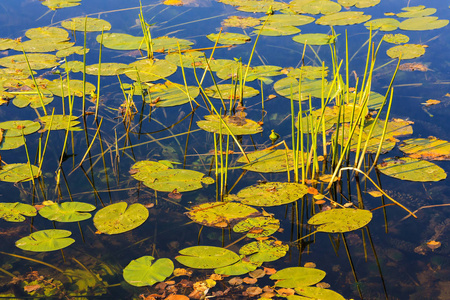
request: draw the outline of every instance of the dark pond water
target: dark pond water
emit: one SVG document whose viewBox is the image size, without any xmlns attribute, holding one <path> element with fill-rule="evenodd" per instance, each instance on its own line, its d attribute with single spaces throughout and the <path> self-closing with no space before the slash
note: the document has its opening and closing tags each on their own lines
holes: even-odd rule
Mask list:
<svg viewBox="0 0 450 300">
<path fill-rule="evenodd" d="M 276 85 L 288 72 L 288 68 L 325 65 L 329 68 L 328 81 L 332 81 L 333 66 L 330 45 L 308 46 L 292 41 L 298 32 L 282 36 L 260 35 L 254 52 L 255 29 L 224 26 L 223 21 L 232 16 L 259 18 L 266 16 L 264 12 L 244 12 L 233 6 L 211 0 L 189 0 L 182 6 L 168 6 L 159 1 L 142 1 L 143 19 L 150 25 L 151 39 L 178 38 L 183 54 L 193 53 L 186 48 L 199 49 L 209 58 L 215 43 L 205 36 L 219 31 L 249 35 L 252 41 L 232 46 L 218 45 L 213 54 L 212 69 L 221 59 L 240 60 L 246 65 L 252 55 L 251 66 L 271 65 L 281 67 L 271 76 L 264 72 L 257 80 L 245 82 L 259 95 L 235 100 L 229 123 L 234 126 L 254 120 L 258 133 L 230 138 L 227 177 L 215 172 L 217 165 L 225 164 L 226 158 L 214 160 L 214 146 L 219 147 L 220 136 L 201 129 L 197 123 L 209 114 L 210 100 L 217 110 L 229 113 L 230 101 L 211 98 L 211 91 L 193 98 L 197 101 L 163 108 L 166 100 L 153 85 L 168 81 L 182 85 L 174 91 L 185 90 L 185 84 L 198 88 L 201 79 L 203 88 L 214 86 L 212 76 L 197 64 L 195 70 L 188 64 L 174 72 L 164 73 L 179 63 L 179 57 L 149 72 L 155 78 L 146 80 L 142 71 L 138 80 L 135 75 L 138 64 L 146 61 L 147 51 L 137 51 L 141 41 L 125 41 L 125 36 L 108 44 L 109 32 L 142 37 L 139 1 L 82 1 L 80 6 L 49 10 L 41 0 L 0 2 L 0 81 L 5 91 L 0 109 L 0 122 L 19 120 L 37 121 L 44 116 L 71 114 L 79 118 L 78 130 L 66 134 L 67 122 L 57 130 L 51 130 L 46 148 L 47 130 L 26 135 L 26 148 L 21 133 L 24 125 L 17 124 L 17 147 L 10 146 L 7 135 L 14 129 L 3 130 L 3 141 L 0 145 L 0 216 L 5 216 L 6 203 L 32 204 L 38 209 L 50 201 L 61 203 L 82 202 L 94 205 L 91 217 L 79 222 L 57 222 L 38 214 L 15 223 L 0 219 L 0 297 L 70 298 L 141 299 L 165 298 L 171 294 L 189 295 L 195 299 L 192 284 L 210 278 L 216 267 L 192 269 L 176 260 L 180 250 L 197 245 L 224 247 L 236 253 L 246 244 L 254 241 L 230 230 L 242 217 L 229 221 L 227 215 L 214 221 L 216 226 L 203 226 L 192 221 L 186 214 L 195 205 L 219 200 L 223 194 L 232 194 L 263 181 L 271 183 L 294 181 L 294 172 L 270 172 L 243 171 L 240 150 L 236 142 L 248 153 L 271 147 L 271 129 L 292 148 L 291 101 L 279 94 Z M 311 193 L 286 205 L 263 207 L 254 205 L 260 215 L 266 211 L 280 221 L 280 228 L 269 239 L 273 245 L 285 245 L 287 251 L 275 258 L 270 257 L 257 269 L 272 268 L 278 270 L 313 263 L 327 274 L 322 281 L 346 299 L 450 299 L 449 232 L 450 224 L 448 180 L 430 181 L 432 176 L 421 181 L 400 180 L 387 176 L 375 169 L 369 175 L 391 197 L 416 213 L 417 219 L 398 206 L 389 205 L 382 209 L 381 198 L 368 194 L 376 189 L 372 183 L 345 171 L 339 185 L 326 190 L 327 184 L 306 182 L 327 196 L 325 204 L 314 205 Z M 97 70 L 86 75 L 86 81 L 99 87 L 98 119 L 95 120 L 97 93 L 87 89 L 84 105 L 81 86 L 71 109 L 68 97 L 55 96 L 43 111 L 39 98 L 35 98 L 36 108 L 20 107 L 15 97 L 32 90 L 35 82 L 7 74 L 7 63 L 18 59 L 5 57 L 22 54 L 20 41 L 13 49 L 5 44 L 21 38 L 23 43 L 29 39 L 28 29 L 48 26 L 62 28 L 63 21 L 85 16 L 107 20 L 112 28 L 104 33 L 104 46 L 100 48 L 101 31 L 85 32 L 68 30 L 70 41 L 81 47 L 87 42 L 86 65 L 97 65 L 101 54 L 101 63 L 122 63 L 119 76 L 102 76 L 98 82 Z M 399 159 L 407 155 L 398 148 L 404 139 L 433 137 L 449 141 L 450 66 L 448 54 L 450 43 L 446 27 L 430 30 L 372 31 L 375 50 L 385 33 L 404 34 L 425 53 L 419 57 L 402 61 L 393 85 L 394 89 L 390 118 L 409 120 L 414 132 L 397 138 L 395 147 L 380 157 L 379 164 L 386 158 L 396 158 L 398 165 L 405 164 Z M 342 205 L 349 202 L 374 213 L 368 226 L 344 234 L 321 232 L 296 242 L 314 230 L 306 221 L 315 213 L 332 208 L 334 201 Z M 348 37 L 349 77 L 350 86 L 355 86 L 355 76 L 359 77 L 359 89 L 365 71 L 369 33 L 363 23 L 335 27 L 337 63 L 343 62 L 340 72 L 346 82 L 346 32 Z M 169 273 L 154 282 L 170 280 L 169 284 L 137 287 L 124 280 L 123 271 L 131 261 L 143 256 L 170 259 L 176 268 L 185 268 L 194 272 L 189 276 L 172 276 L 171 267 L 161 267 Z M 121 202 L 144 205 L 148 214 L 137 228 L 131 226 L 122 233 L 109 232 L 93 216 L 104 207 Z M 383 18 L 406 19 L 384 13 L 400 13 L 402 8 L 423 5 L 437 9 L 433 16 L 448 20 L 450 7 L 442 1 L 384 1 L 369 8 L 342 7 L 342 12 L 363 11 L 374 19 Z M 69 230 L 75 242 L 61 251 L 29 251 L 16 247 L 16 242 L 32 233 L 50 229 Z M 172 162 L 174 168 L 196 171 L 214 179 L 214 183 L 194 179 L 194 172 L 176 182 L 173 172 L 165 183 L 162 177 L 147 179 L 147 185 L 137 180 L 135 163 L 146 160 Z M 248 277 L 248 271 L 219 280 L 205 294 L 220 299 L 246 299 L 254 287 L 274 286 L 268 274 L 254 282 L 233 285 L 228 281 L 235 277 Z M 378 51 L 370 90 L 385 95 L 397 64 L 385 51 L 397 45 L 383 42 Z M 59 80 L 67 77 L 64 62 L 83 61 L 83 50 L 77 54 L 57 57 L 54 64 L 35 71 L 36 80 Z M 303 33 L 334 35 L 330 27 L 313 23 L 297 26 Z M 167 53 L 177 53 L 176 43 L 159 47 L 154 53 L 154 61 L 165 62 Z M 18 180 L 6 180 L 8 164 L 25 163 Z M 141 81 L 147 83 L 151 93 L 130 95 L 130 84 Z M 26 162 L 39 166 L 44 151 L 41 173 L 34 181 L 25 180 L 31 171 Z M 304 112 L 322 107 L 320 97 L 301 102 Z M 138 211 L 117 221 L 116 226 L 139 222 Z M 73 90 L 77 80 L 83 80 L 82 71 L 74 66 L 69 75 Z M 212 72 L 216 84 L 240 84 L 234 79 L 221 79 L 219 73 Z M 449 172 L 450 166 L 446 160 L 433 160 L 441 169 L 432 173 Z M 320 164 L 320 174 L 330 174 L 331 156 L 327 156 L 327 165 Z M 373 153 L 365 156 L 366 172 L 375 157 Z M 319 133 L 318 155 L 323 155 L 322 135 Z M 311 147 L 312 140 L 305 134 L 304 150 Z M 182 191 L 187 180 L 198 187 Z M 227 76 L 235 65 L 229 65 L 220 71 Z M 354 165 L 355 153 L 349 155 L 348 167 Z M 227 136 L 222 136 L 222 150 L 226 152 Z M 431 106 L 423 105 L 430 99 L 441 101 Z M 43 61 L 43 57 L 31 60 L 32 65 Z M 44 81 L 40 86 L 45 91 L 50 84 Z M 17 74 L 20 68 L 14 64 L 11 68 Z M 322 15 L 303 14 L 319 19 Z M 282 160 L 275 163 L 275 167 L 285 164 Z M 220 192 L 225 179 L 226 191 Z M 442 157 L 449 159 L 449 149 Z M 380 118 L 387 116 L 385 107 Z M 25 51 L 31 59 L 33 51 Z M 228 94 L 231 88 L 220 90 Z M 329 154 L 333 145 L 328 143 Z"/>
</svg>

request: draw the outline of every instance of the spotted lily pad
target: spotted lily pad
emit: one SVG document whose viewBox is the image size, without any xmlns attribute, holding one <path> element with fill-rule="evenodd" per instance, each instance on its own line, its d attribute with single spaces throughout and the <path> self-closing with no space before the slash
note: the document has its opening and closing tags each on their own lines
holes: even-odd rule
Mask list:
<svg viewBox="0 0 450 300">
<path fill-rule="evenodd" d="M 241 11 L 250 12 L 266 12 L 270 9 L 273 11 L 275 11 L 288 8 L 288 4 L 282 2 L 270 0 L 266 0 L 262 1 L 258 0 L 218 0 L 223 3 L 232 5 L 237 6 L 237 10 Z"/>
<path fill-rule="evenodd" d="M 315 18 L 310 16 L 293 14 L 276 14 L 274 15 L 262 17 L 260 18 L 261 22 L 263 22 L 267 19 L 269 19 L 266 24 L 272 25 L 277 24 L 289 25 L 294 26 L 300 26 L 305 25 L 311 23 L 315 20 Z"/>
<path fill-rule="evenodd" d="M 196 98 L 199 94 L 199 88 L 194 86 L 188 86 L 188 91 L 184 85 L 176 84 L 168 81 L 163 84 L 156 84 L 150 87 L 149 90 L 151 98 L 146 96 L 146 102 L 153 104 L 157 107 L 169 107 L 176 106 L 188 103 Z"/>
<path fill-rule="evenodd" d="M 276 182 L 268 182 L 252 186 L 246 187 L 238 192 L 237 195 L 242 203 L 255 206 L 277 206 L 287 204 L 295 201 L 307 194 L 307 186 L 298 183 Z"/>
<path fill-rule="evenodd" d="M 288 72 L 287 75 L 288 77 L 307 79 L 313 80 L 316 79 L 321 79 L 322 77 L 326 78 L 328 75 L 328 67 L 316 66 L 303 66 L 300 68 L 293 68 L 283 69 Z"/>
<path fill-rule="evenodd" d="M 76 241 L 69 237 L 72 233 L 66 230 L 51 229 L 49 230 L 41 230 L 30 234 L 30 235 L 20 239 L 15 243 L 16 247 L 17 247 L 23 250 L 37 252 L 44 252 L 53 251 L 57 250 L 62 249 L 74 243 Z"/>
<path fill-rule="evenodd" d="M 190 41 L 185 39 L 181 39 L 172 37 L 162 36 L 164 37 L 153 38 L 152 41 L 152 48 L 154 52 L 164 52 L 171 51 L 171 52 L 180 50 L 184 50 L 189 49 L 191 45 L 193 45 L 194 44 Z"/>
<path fill-rule="evenodd" d="M 25 164 L 18 163 L 14 164 L 3 165 L 0 171 L 0 181 L 11 182 L 22 182 L 31 180 L 30 176 L 32 172 L 34 178 L 40 175 L 39 170 L 37 166 L 31 165 L 31 171 L 30 168 L 30 164 Z"/>
<path fill-rule="evenodd" d="M 130 69 L 124 73 L 134 81 L 138 81 L 145 82 L 154 81 L 162 79 L 171 75 L 176 72 L 177 66 L 174 64 L 166 60 L 161 60 L 143 59 L 132 63 L 129 65 Z M 138 78 L 137 71 L 139 75 Z"/>
<path fill-rule="evenodd" d="M 292 288 L 300 286 L 307 286 L 315 284 L 321 281 L 325 276 L 327 272 L 317 269 L 313 268 L 299 267 L 290 267 L 278 271 L 274 274 L 270 276 L 270 279 L 276 280 L 275 286 L 277 287 Z"/>
<path fill-rule="evenodd" d="M 284 257 L 289 249 L 289 245 L 284 244 L 280 241 L 273 240 L 267 239 L 268 240 L 255 241 L 245 245 L 239 249 L 239 254 L 248 256 L 250 262 L 258 263 L 269 262 L 274 261 L 282 257 Z"/>
<path fill-rule="evenodd" d="M 122 69 L 128 68 L 128 65 L 121 63 L 108 63 L 102 62 L 101 65 L 101 70 L 100 75 L 103 76 L 115 76 L 123 72 L 119 71 Z M 94 65 L 90 65 L 86 66 L 86 74 L 94 75 L 98 75 L 98 64 L 92 64 Z"/>
<path fill-rule="evenodd" d="M 6 137 L 10 137 L 26 135 L 31 134 L 39 130 L 41 126 L 38 121 L 36 122 L 28 120 L 17 120 L 13 121 L 9 121 L 1 122 L 0 125 L 0 129 L 4 129 L 3 136 Z"/>
<path fill-rule="evenodd" d="M 154 179 L 144 181 L 144 184 L 148 187 L 157 191 L 167 192 L 171 192 L 176 189 L 179 192 L 184 192 L 191 191 L 203 188 L 203 184 L 211 184 L 215 181 L 210 177 L 204 177 L 205 175 L 200 172 L 192 170 L 180 169 L 168 169 L 152 173 L 149 175 Z"/>
<path fill-rule="evenodd" d="M 230 250 L 218 247 L 208 246 L 194 246 L 192 247 L 186 248 L 179 251 L 180 255 L 175 258 L 178 262 L 188 267 L 198 269 L 209 269 L 218 268 L 230 265 L 236 262 L 240 259 L 238 255 Z"/>
<path fill-rule="evenodd" d="M 433 137 L 427 138 L 419 138 L 404 140 L 402 145 L 398 146 L 400 150 L 410 157 L 419 159 L 434 160 L 450 160 L 450 142 Z"/>
<path fill-rule="evenodd" d="M 256 18 L 250 17 L 231 16 L 222 21 L 222 26 L 227 27 L 232 27 L 245 28 L 252 27 L 256 26 L 260 24 L 260 20 Z"/>
<path fill-rule="evenodd" d="M 251 216 L 254 216 L 259 214 L 257 210 L 244 204 L 232 202 L 211 202 L 193 206 L 186 214 L 189 218 L 196 222 L 205 226 L 217 227 L 221 228 L 228 227 L 231 223 L 235 223 L 247 218 Z"/>
<path fill-rule="evenodd" d="M 43 217 L 52 221 L 65 222 L 76 222 L 86 220 L 91 218 L 91 214 L 87 213 L 96 209 L 94 205 L 86 203 L 80 202 L 65 202 L 60 204 L 56 203 L 49 205 L 45 206 L 39 210 L 39 214 Z"/>
<path fill-rule="evenodd" d="M 403 44 L 408 42 L 409 41 L 409 37 L 405 35 L 401 34 L 386 34 L 383 36 L 383 40 L 389 43 L 398 44 Z"/>
<path fill-rule="evenodd" d="M 63 49 L 57 51 L 56 56 L 61 58 L 69 56 L 73 54 L 83 55 L 84 53 L 84 48 L 81 46 L 75 46 Z M 88 53 L 90 49 L 86 49 L 86 53 Z"/>
<path fill-rule="evenodd" d="M 244 44 L 251 41 L 251 38 L 248 36 L 243 34 L 233 33 L 228 33 L 224 32 L 226 33 L 221 33 L 218 42 L 219 44 L 232 45 L 240 44 Z M 218 35 L 219 34 L 213 33 L 206 36 L 210 41 L 216 42 Z"/>
<path fill-rule="evenodd" d="M 308 286 L 304 286 L 298 287 L 299 286 L 295 287 L 295 291 L 299 294 L 303 296 L 308 297 L 308 299 L 312 299 L 331 300 L 345 300 L 345 298 L 341 295 L 334 291 L 326 288 Z"/>
<path fill-rule="evenodd" d="M 163 258 L 159 259 L 154 262 L 155 258 L 151 256 L 143 256 L 139 258 L 134 260 L 133 260 L 124 268 L 123 272 L 123 276 L 126 282 L 127 282 L 131 285 L 139 287 L 144 286 L 150 286 L 158 282 L 162 282 L 171 275 L 174 269 L 174 265 L 172 261 L 167 258 Z"/>
<path fill-rule="evenodd" d="M 27 58 L 30 65 L 31 69 L 36 70 L 46 69 L 55 67 L 59 65 L 57 61 L 58 59 L 55 55 L 47 54 L 30 53 L 25 55 L 26 57 L 22 54 L 13 55 L 0 58 L 0 65 L 8 68 L 29 70 L 29 68 L 26 60 Z"/>
<path fill-rule="evenodd" d="M 397 29 L 401 23 L 397 20 L 392 18 L 381 18 L 379 19 L 374 19 L 367 22 L 364 25 L 366 28 L 374 30 L 387 31 L 393 31 Z"/>
<path fill-rule="evenodd" d="M 387 55 L 392 58 L 411 59 L 419 57 L 425 54 L 425 48 L 423 45 L 417 44 L 405 44 L 401 45 L 395 46 L 387 50 Z"/>
<path fill-rule="evenodd" d="M 315 230 L 321 232 L 334 233 L 343 233 L 352 231 L 363 227 L 371 221 L 372 217 L 372 212 L 368 210 L 348 208 L 343 209 L 334 209 L 320 212 L 316 214 L 308 220 L 308 224 L 318 226 Z"/>
<path fill-rule="evenodd" d="M 148 209 L 141 204 L 137 203 L 131 204 L 130 206 L 125 202 L 120 202 L 104 207 L 95 214 L 93 221 L 97 230 L 108 235 L 117 234 L 129 231 L 136 228 L 144 223 L 147 219 L 149 215 Z"/>
<path fill-rule="evenodd" d="M 131 176 L 137 180 L 142 181 L 154 181 L 155 178 L 152 175 L 152 173 L 160 171 L 169 169 L 169 166 L 160 162 L 145 160 L 147 161 L 140 161 L 135 163 L 131 168 L 130 172 Z"/>
<path fill-rule="evenodd" d="M 321 79 L 313 80 L 303 79 L 300 87 L 299 86 L 299 82 L 296 78 L 290 77 L 286 77 L 275 82 L 274 87 L 275 91 L 280 95 L 289 99 L 293 96 L 293 100 L 299 101 L 299 99 L 303 101 L 309 99 L 309 96 L 316 98 L 321 98 L 323 93 L 324 97 L 327 97 L 330 92 L 331 86 L 333 85 L 326 80 L 322 81 Z M 329 97 L 334 98 L 334 93 L 331 93 Z M 301 90 L 301 96 L 299 93 L 299 87 Z"/>
<path fill-rule="evenodd" d="M 17 202 L 13 203 L 0 203 L 0 219 L 4 219 L 5 221 L 12 222 L 21 222 L 25 220 L 25 216 L 31 217 L 36 216 L 37 213 L 35 208 L 31 205 Z"/>
<path fill-rule="evenodd" d="M 79 31 L 83 32 L 85 31 L 89 32 L 100 31 L 107 31 L 111 29 L 111 24 L 107 21 L 96 18 L 84 17 L 77 17 L 79 18 L 74 18 L 70 20 L 64 21 L 61 22 L 61 26 L 69 30 L 74 31 Z"/>
<path fill-rule="evenodd" d="M 243 220 L 236 224 L 233 228 L 233 232 L 247 232 L 246 236 L 250 238 L 264 237 L 269 236 L 276 232 L 280 226 L 280 221 L 270 216 L 266 217 L 254 217 Z"/>
<path fill-rule="evenodd" d="M 438 17 L 434 17 L 430 16 L 428 17 L 424 17 L 412 18 L 405 20 L 400 23 L 399 28 L 403 30 L 410 30 L 414 31 L 429 30 L 438 29 L 447 26 L 449 22 L 449 20 L 443 19 L 438 19 Z"/>
<path fill-rule="evenodd" d="M 75 116 L 70 117 L 69 115 L 53 115 L 53 120 L 51 115 L 47 115 L 40 118 L 40 121 L 45 125 L 44 128 L 46 130 L 60 130 L 79 131 L 83 129 L 79 128 L 74 126 L 76 126 L 81 123 L 80 122 L 75 120 L 79 118 Z"/>
<path fill-rule="evenodd" d="M 221 118 L 227 125 L 233 135 L 244 135 L 255 134 L 263 131 L 262 127 L 258 123 L 254 121 L 249 119 L 232 116 L 225 116 Z M 205 115 L 205 120 L 198 121 L 197 124 L 200 128 L 206 131 L 211 132 L 218 133 L 222 132 L 222 134 L 227 135 L 229 134 L 229 131 L 217 115 Z"/>
<path fill-rule="evenodd" d="M 339 25 L 351 25 L 356 24 L 363 23 L 367 21 L 371 18 L 371 15 L 364 15 L 364 12 L 358 11 L 347 11 L 345 12 L 339 12 L 323 16 L 317 20 L 316 19 L 316 24 L 332 26 Z"/>
<path fill-rule="evenodd" d="M 380 172 L 388 176 L 396 178 L 402 180 L 417 181 L 422 182 L 430 182 L 439 181 L 445 179 L 447 176 L 445 171 L 434 163 L 423 160 L 413 158 L 405 157 L 400 158 L 389 158 L 385 159 L 382 163 L 378 164 L 378 168 Z"/>
<path fill-rule="evenodd" d="M 64 29 L 56 27 L 40 27 L 36 28 L 32 28 L 26 31 L 25 34 L 29 39 L 40 39 L 44 38 L 56 40 L 64 41 L 68 40 L 69 36 L 69 33 Z"/>
<path fill-rule="evenodd" d="M 242 168 L 250 171 L 267 173 L 274 172 L 287 172 L 287 162 L 289 162 L 289 170 L 293 170 L 294 167 L 293 162 L 293 156 L 292 151 L 280 150 L 268 150 L 264 149 L 266 150 L 261 150 L 246 154 L 249 160 L 251 160 L 249 164 L 243 166 Z M 244 157 L 241 157 L 236 161 L 242 163 L 248 163 Z"/>
<path fill-rule="evenodd" d="M 311 45 L 324 45 L 328 44 L 332 42 L 332 38 L 330 35 L 319 33 L 309 33 L 307 34 L 300 34 L 291 38 L 296 42 Z"/>
</svg>

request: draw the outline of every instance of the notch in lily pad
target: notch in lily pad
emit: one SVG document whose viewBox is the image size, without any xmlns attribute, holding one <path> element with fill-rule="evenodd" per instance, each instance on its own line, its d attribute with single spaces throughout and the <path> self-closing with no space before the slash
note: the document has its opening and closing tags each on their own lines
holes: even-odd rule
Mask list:
<svg viewBox="0 0 450 300">
<path fill-rule="evenodd" d="M 78 202 L 65 202 L 60 204 L 58 203 L 54 203 L 50 205 L 47 205 L 39 210 L 39 214 L 43 217 L 52 221 L 65 222 L 76 222 L 85 220 L 90 219 L 92 215 L 88 212 L 95 210 L 97 208 L 93 205 L 88 203 Z"/>
<path fill-rule="evenodd" d="M 127 282 L 131 285 L 139 287 L 145 286 L 149 286 L 153 285 L 158 282 L 162 282 L 171 275 L 174 269 L 174 264 L 170 259 L 166 258 L 162 258 L 155 261 L 154 262 L 155 258 L 151 256 L 143 256 L 139 258 L 134 260 L 133 260 L 127 265 L 123 271 L 123 276 L 126 282 Z"/>
</svg>

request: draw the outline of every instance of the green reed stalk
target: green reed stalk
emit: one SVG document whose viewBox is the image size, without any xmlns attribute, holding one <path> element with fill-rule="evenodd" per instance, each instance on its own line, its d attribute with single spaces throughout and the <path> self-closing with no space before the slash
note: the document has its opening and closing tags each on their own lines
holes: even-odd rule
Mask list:
<svg viewBox="0 0 450 300">
<path fill-rule="evenodd" d="M 82 107 L 82 114 L 85 115 L 85 114 L 86 102 L 85 104 L 86 98 L 85 92 L 86 88 L 86 52 L 87 46 L 86 48 L 87 38 L 87 33 L 86 35 L 87 29 L 87 16 L 85 17 L 84 28 L 84 35 L 83 54 L 83 76 L 82 80 L 83 84 Z M 67 76 L 67 80 L 69 80 L 68 77 L 68 73 Z M 70 91 L 69 93 L 69 100 L 70 98 Z M 66 62 L 66 67 L 67 65 L 67 60 Z M 70 115 L 72 115 L 71 112 Z"/>
<path fill-rule="evenodd" d="M 214 141 L 214 157 L 215 167 L 215 171 L 216 187 L 217 185 L 216 192 L 216 201 L 219 201 L 219 182 L 218 178 L 219 174 L 218 161 L 218 157 L 217 140 L 216 133 L 213 133 Z"/>
<path fill-rule="evenodd" d="M 40 103 L 45 115 L 47 115 L 47 110 L 46 112 L 45 104 L 43 100 L 43 95 L 40 90 L 39 87 L 39 86 L 33 74 L 33 72 L 30 64 L 26 54 L 23 48 L 22 47 L 22 51 L 24 55 L 25 59 L 27 63 L 28 69 L 29 71 L 35 86 L 37 90 L 40 101 Z"/>
<path fill-rule="evenodd" d="M 97 85 L 96 101 L 95 108 L 95 118 L 93 119 L 97 120 L 98 116 L 99 103 L 100 99 L 100 92 L 101 72 L 102 54 L 103 38 L 104 32 L 102 27 L 101 39 L 99 47 L 99 57 L 98 66 Z M 85 87 L 85 82 L 84 85 Z"/>
<path fill-rule="evenodd" d="M 182 71 L 182 75 L 185 88 L 185 92 L 189 100 L 191 106 L 192 111 L 194 108 L 192 104 L 192 98 L 190 95 L 189 89 L 187 84 L 186 77 L 184 69 L 183 61 L 181 53 L 180 45 L 179 44 L 177 40 L 178 51 L 179 53 L 180 62 L 180 66 Z M 197 104 L 198 106 L 198 103 Z"/>
<path fill-rule="evenodd" d="M 29 166 L 30 178 L 32 182 L 33 188 L 34 190 L 35 188 L 35 184 L 34 180 L 35 176 L 34 177 L 33 171 L 31 165 L 31 161 L 29 155 L 28 148 L 26 142 L 26 138 L 25 140 L 24 134 L 23 127 L 22 130 L 22 138 L 23 140 L 26 153 L 28 166 Z M 36 174 L 39 175 L 39 174 L 40 173 Z"/>
<path fill-rule="evenodd" d="M 144 39 L 145 42 L 147 47 L 147 56 L 149 59 L 153 59 L 153 49 L 151 33 L 149 28 L 151 27 L 146 23 L 144 18 L 142 8 L 142 4 L 140 0 L 140 8 L 139 19 L 142 30 L 143 31 Z"/>
</svg>

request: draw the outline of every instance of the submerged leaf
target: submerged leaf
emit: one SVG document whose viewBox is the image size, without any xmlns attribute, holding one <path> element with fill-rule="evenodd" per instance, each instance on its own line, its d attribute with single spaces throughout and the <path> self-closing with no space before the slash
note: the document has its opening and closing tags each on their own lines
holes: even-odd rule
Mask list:
<svg viewBox="0 0 450 300">
<path fill-rule="evenodd" d="M 131 285 L 139 287 L 144 286 L 150 286 L 158 282 L 162 282 L 171 275 L 174 269 L 174 265 L 172 261 L 167 258 L 162 258 L 152 262 L 156 259 L 151 256 L 143 256 L 139 258 L 134 260 L 133 260 L 124 268 L 123 272 L 123 276 L 126 282 L 127 282 Z"/>
</svg>

